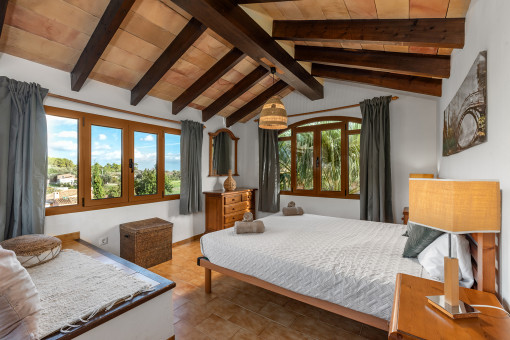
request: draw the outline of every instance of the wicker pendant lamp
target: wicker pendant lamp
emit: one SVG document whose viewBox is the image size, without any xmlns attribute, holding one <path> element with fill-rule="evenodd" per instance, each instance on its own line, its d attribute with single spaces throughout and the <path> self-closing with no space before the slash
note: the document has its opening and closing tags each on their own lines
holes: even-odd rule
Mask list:
<svg viewBox="0 0 510 340">
<path fill-rule="evenodd" d="M 259 127 L 263 129 L 276 129 L 278 130 L 287 128 L 287 113 L 285 108 L 279 97 L 275 95 L 273 96 L 264 104 L 260 114 L 259 121 Z M 276 67 L 271 67 L 271 72 L 273 76 L 273 85 L 274 83 L 274 75 L 276 71 Z"/>
</svg>

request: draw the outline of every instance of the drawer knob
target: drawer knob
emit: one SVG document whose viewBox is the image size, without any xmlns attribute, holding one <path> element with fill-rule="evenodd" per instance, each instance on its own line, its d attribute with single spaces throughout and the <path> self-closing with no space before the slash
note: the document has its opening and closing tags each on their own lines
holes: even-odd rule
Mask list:
<svg viewBox="0 0 510 340">
<path fill-rule="evenodd" d="M 129 234 L 125 234 L 124 236 L 125 238 L 129 238 Z"/>
</svg>

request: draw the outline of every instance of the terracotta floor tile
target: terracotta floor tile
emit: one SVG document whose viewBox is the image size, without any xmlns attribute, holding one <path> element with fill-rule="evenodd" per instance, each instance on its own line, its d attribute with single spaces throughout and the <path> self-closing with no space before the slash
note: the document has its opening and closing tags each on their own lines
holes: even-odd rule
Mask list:
<svg viewBox="0 0 510 340">
<path fill-rule="evenodd" d="M 228 339 L 232 337 L 240 328 L 239 326 L 220 317 L 214 314 L 196 326 L 196 329 L 214 339 L 221 340 Z"/>
<path fill-rule="evenodd" d="M 240 311 L 229 318 L 229 322 L 230 321 L 256 334 L 258 334 L 265 328 L 269 321 L 269 320 L 255 313 L 245 309 L 241 309 Z"/>
<path fill-rule="evenodd" d="M 296 300 L 291 299 L 286 305 L 285 303 L 285 308 L 289 309 L 296 313 L 304 315 L 320 320 L 322 310 L 313 306 L 304 303 Z"/>
<path fill-rule="evenodd" d="M 234 340 L 260 340 L 260 338 L 254 333 L 242 328 L 240 328 L 238 332 L 237 331 L 231 339 Z"/>
<path fill-rule="evenodd" d="M 348 340 L 363 339 L 359 335 L 352 333 L 346 331 L 327 324 L 318 320 L 308 317 L 304 316 L 300 316 L 294 321 L 290 327 L 291 328 L 299 332 L 321 339 L 331 340 L 336 339 L 350 339 Z"/>
<path fill-rule="evenodd" d="M 362 325 L 361 335 L 365 338 L 373 340 L 377 340 L 388 339 L 388 332 L 366 325 Z"/>
<path fill-rule="evenodd" d="M 173 305 L 174 310 L 186 303 L 190 301 L 188 300 L 182 296 L 174 292 L 172 293 Z"/>
<path fill-rule="evenodd" d="M 209 294 L 204 292 L 204 290 L 197 287 L 195 290 L 192 290 L 184 292 L 181 296 L 195 304 L 200 305 L 204 305 L 216 298 L 216 295 L 213 293 Z"/>
<path fill-rule="evenodd" d="M 247 294 L 243 292 L 239 292 L 232 297 L 231 301 L 239 305 L 252 311 L 257 312 L 265 306 L 268 301 L 264 300 L 259 297 L 249 294 Z"/>
<path fill-rule="evenodd" d="M 270 322 L 262 332 L 259 336 L 261 339 L 268 340 L 297 340 L 308 339 L 305 335 L 299 332 L 280 325 L 273 322 Z"/>
<path fill-rule="evenodd" d="M 174 325 L 175 332 L 175 336 L 176 340 L 207 340 L 211 339 L 206 335 L 197 330 L 197 329 L 189 324 L 182 320 L 181 320 Z"/>
<path fill-rule="evenodd" d="M 212 312 L 223 318 L 227 319 L 235 314 L 239 313 L 243 308 L 228 300 L 224 299 L 220 297 L 218 297 L 208 302 L 205 307 Z"/>
<path fill-rule="evenodd" d="M 359 334 L 361 333 L 361 328 L 363 324 L 359 322 L 339 315 L 326 311 L 321 311 L 320 320 L 328 324 L 345 330 L 352 333 Z"/>
<path fill-rule="evenodd" d="M 174 310 L 174 314 L 180 319 L 185 321 L 193 326 L 196 326 L 210 316 L 212 313 L 203 307 L 198 306 L 190 302 L 185 303 L 185 304 Z"/>
<path fill-rule="evenodd" d="M 240 291 L 236 289 L 229 285 L 221 283 L 213 283 L 212 288 L 212 293 L 213 293 L 220 297 L 224 298 L 228 300 L 232 300 Z"/>
<path fill-rule="evenodd" d="M 294 320 L 298 317 L 298 315 L 286 309 L 275 303 L 269 302 L 259 311 L 259 315 L 260 314 L 282 325 L 287 327 L 291 325 Z"/>
</svg>

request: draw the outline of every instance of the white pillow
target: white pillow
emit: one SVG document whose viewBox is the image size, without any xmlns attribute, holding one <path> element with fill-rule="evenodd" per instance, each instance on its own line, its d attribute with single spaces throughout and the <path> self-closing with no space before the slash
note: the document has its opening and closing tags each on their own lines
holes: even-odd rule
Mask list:
<svg viewBox="0 0 510 340">
<path fill-rule="evenodd" d="M 16 258 L 15 253 L 12 251 L 3 249 L 0 245 L 0 339 L 37 339 L 39 315 L 41 308 L 39 295 L 33 282 L 27 271 Z"/>
<path fill-rule="evenodd" d="M 429 273 L 432 278 L 440 281 L 444 281 L 444 257 L 448 255 L 448 234 L 444 234 L 435 240 L 418 255 L 418 260 L 425 270 Z M 459 284 L 463 287 L 471 288 L 474 283 L 474 276 L 473 276 L 469 243 L 465 236 L 461 235 L 452 235 L 452 257 L 456 257 L 459 261 Z"/>
</svg>

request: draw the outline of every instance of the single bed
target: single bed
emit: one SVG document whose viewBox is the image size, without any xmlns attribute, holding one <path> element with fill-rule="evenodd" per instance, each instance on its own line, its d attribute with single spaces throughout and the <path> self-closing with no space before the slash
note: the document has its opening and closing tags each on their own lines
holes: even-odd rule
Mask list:
<svg viewBox="0 0 510 340">
<path fill-rule="evenodd" d="M 233 227 L 205 235 L 201 239 L 202 254 L 206 257 L 199 260 L 199 265 L 206 267 L 206 291 L 210 291 L 210 269 L 214 270 L 344 316 L 387 330 L 391 315 L 396 275 L 402 273 L 423 277 L 428 276 L 416 259 L 402 258 L 402 252 L 407 238 L 402 236 L 406 227 L 401 225 L 345 219 L 307 214 L 300 216 L 286 216 L 275 214 L 262 219 L 266 227 L 266 232 L 261 234 L 235 234 Z"/>
</svg>

